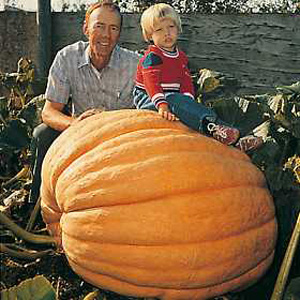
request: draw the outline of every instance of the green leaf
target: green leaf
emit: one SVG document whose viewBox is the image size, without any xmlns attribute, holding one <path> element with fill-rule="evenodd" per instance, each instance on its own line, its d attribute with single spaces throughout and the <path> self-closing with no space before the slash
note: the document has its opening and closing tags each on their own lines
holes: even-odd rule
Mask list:
<svg viewBox="0 0 300 300">
<path fill-rule="evenodd" d="M 0 146 L 7 145 L 13 148 L 17 149 L 21 149 L 29 145 L 30 141 L 30 140 L 27 129 L 23 122 L 20 119 L 10 120 L 9 122 L 0 132 Z"/>
<path fill-rule="evenodd" d="M 0 122 L 0 123 L 6 120 L 6 119 L 9 115 L 8 104 L 8 99 L 5 97 L 0 97 L 0 116 L 1 114 L 0 119 L 1 117 Z"/>
<path fill-rule="evenodd" d="M 292 279 L 286 290 L 285 294 L 283 299 L 286 300 L 300 300 L 300 277 L 299 277 Z"/>
<path fill-rule="evenodd" d="M 293 279 L 292 279 L 289 285 L 288 286 L 286 291 L 284 295 L 284 300 L 300 300 L 300 277 L 298 277 Z"/>
<path fill-rule="evenodd" d="M 35 97 L 23 107 L 17 115 L 17 117 L 26 121 L 27 126 L 28 126 L 32 129 L 38 125 L 42 122 L 41 117 L 41 112 L 45 101 L 43 95 L 42 95 Z"/>
<path fill-rule="evenodd" d="M 300 81 L 297 82 L 292 84 L 293 85 L 285 86 L 278 86 L 276 89 L 281 92 L 285 94 L 291 94 L 295 93 L 300 94 Z"/>
<path fill-rule="evenodd" d="M 31 279 L 28 279 L 22 282 L 17 286 L 12 287 L 12 288 L 1 291 L 1 300 L 17 299 L 20 300 L 55 300 L 56 296 L 55 291 L 50 282 L 43 276 L 39 275 Z"/>
<path fill-rule="evenodd" d="M 253 131 L 255 127 L 264 122 L 263 113 L 259 109 L 257 104 L 248 102 L 246 106 L 240 106 L 236 99 L 224 99 L 221 101 L 216 101 L 213 103 L 213 107 L 220 119 L 237 128 L 241 131 L 241 135 L 246 135 Z"/>
<path fill-rule="evenodd" d="M 292 128 L 291 132 L 293 136 L 299 139 L 300 139 L 300 119 L 299 117 L 296 119 L 292 120 Z"/>
<path fill-rule="evenodd" d="M 240 84 L 238 80 L 228 74 L 223 73 L 214 71 L 209 69 L 200 69 L 198 73 L 198 79 L 196 80 L 196 84 L 198 87 L 197 93 L 201 95 L 204 102 L 206 102 L 212 99 L 228 97 L 235 95 L 239 88 L 240 88 Z"/>
<path fill-rule="evenodd" d="M 281 159 L 281 149 L 274 139 L 269 139 L 263 146 L 262 148 L 261 148 L 252 155 L 252 162 L 262 168 L 264 168 L 269 165 L 271 165 L 277 162 Z"/>
</svg>

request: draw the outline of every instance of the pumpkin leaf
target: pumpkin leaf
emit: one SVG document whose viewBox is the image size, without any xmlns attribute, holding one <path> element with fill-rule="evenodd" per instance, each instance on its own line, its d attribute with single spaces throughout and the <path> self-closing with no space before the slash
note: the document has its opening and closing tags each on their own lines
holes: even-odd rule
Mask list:
<svg viewBox="0 0 300 300">
<path fill-rule="evenodd" d="M 236 127 L 240 130 L 242 135 L 250 134 L 253 130 L 255 128 L 264 122 L 264 112 L 259 110 L 258 104 L 249 102 L 237 97 L 236 97 L 232 99 L 217 99 L 214 101 L 210 101 L 211 105 L 216 112 L 220 119 L 221 119 L 232 126 Z"/>
<path fill-rule="evenodd" d="M 40 95 L 35 97 L 31 100 L 18 112 L 17 116 L 18 118 L 26 121 L 27 126 L 28 126 L 32 129 L 42 122 L 41 116 L 41 112 L 45 101 L 44 95 Z"/>
<path fill-rule="evenodd" d="M 30 140 L 26 126 L 24 125 L 24 121 L 21 120 L 23 119 L 13 119 L 8 122 L 7 126 L 1 129 L 0 132 L 0 145 L 7 145 L 11 147 L 16 149 L 20 149 L 25 147 L 29 145 L 30 141 Z"/>
<path fill-rule="evenodd" d="M 200 69 L 194 81 L 196 86 L 198 97 L 198 102 L 205 102 L 205 103 L 211 99 L 224 98 L 228 98 L 231 96 L 235 95 L 240 87 L 240 82 L 236 78 L 231 76 L 231 75 L 215 71 L 208 69 Z"/>
<path fill-rule="evenodd" d="M 264 168 L 269 165 L 272 165 L 274 162 L 279 160 L 281 156 L 280 155 L 280 147 L 276 142 L 274 139 L 269 139 L 263 146 L 259 151 L 255 152 L 252 156 L 252 161 L 256 164 L 260 164 Z"/>
<path fill-rule="evenodd" d="M 31 299 L 40 300 L 55 300 L 56 296 L 55 291 L 50 282 L 43 276 L 39 275 L 31 279 L 28 279 L 22 282 L 17 286 L 12 287 L 12 288 L 1 291 L 1 299 L 4 300 L 14 299 L 23 300 L 33 300 Z"/>
<path fill-rule="evenodd" d="M 289 285 L 288 286 L 286 291 L 284 295 L 284 300 L 300 300 L 300 277 L 298 277 L 293 279 L 292 279 Z"/>
<path fill-rule="evenodd" d="M 285 94 L 293 94 L 295 93 L 300 94 L 300 81 L 297 82 L 292 84 L 293 85 L 285 86 L 280 86 L 276 87 L 277 90 Z"/>
<path fill-rule="evenodd" d="M 17 66 L 18 66 L 17 72 L 7 73 L 0 73 L 0 86 L 5 92 L 6 97 L 0 97 L 0 177 L 13 176 L 21 170 L 24 163 L 28 163 L 30 153 L 29 148 L 30 140 L 32 133 L 34 127 L 40 123 L 40 107 L 38 104 L 34 105 L 30 102 L 34 95 L 33 93 L 34 67 L 31 60 L 22 57 L 18 62 Z"/>
<path fill-rule="evenodd" d="M 5 123 L 5 119 L 9 116 L 8 101 L 9 100 L 5 97 L 0 97 L 0 121 L 1 123 Z"/>
</svg>

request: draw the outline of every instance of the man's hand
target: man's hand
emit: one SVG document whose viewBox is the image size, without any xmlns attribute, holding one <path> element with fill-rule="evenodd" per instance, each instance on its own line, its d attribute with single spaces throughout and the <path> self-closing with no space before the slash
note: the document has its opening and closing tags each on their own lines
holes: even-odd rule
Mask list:
<svg viewBox="0 0 300 300">
<path fill-rule="evenodd" d="M 69 125 L 71 126 L 76 124 L 82 120 L 83 120 L 89 117 L 102 112 L 105 110 L 98 108 L 94 108 L 96 109 L 90 109 L 84 112 L 80 115 L 77 118 L 73 119 L 72 123 Z"/>
<path fill-rule="evenodd" d="M 167 104 L 160 104 L 158 109 L 158 113 L 164 118 L 170 121 L 175 121 L 179 120 L 174 114 L 170 112 Z"/>
<path fill-rule="evenodd" d="M 84 112 L 76 118 L 76 121 L 80 121 L 89 117 L 96 114 L 103 112 L 105 110 L 98 108 L 94 108 L 96 109 L 90 109 Z"/>
</svg>

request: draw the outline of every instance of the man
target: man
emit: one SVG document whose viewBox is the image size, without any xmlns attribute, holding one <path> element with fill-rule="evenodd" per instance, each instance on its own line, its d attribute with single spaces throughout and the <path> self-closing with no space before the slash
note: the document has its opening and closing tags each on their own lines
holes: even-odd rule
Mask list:
<svg viewBox="0 0 300 300">
<path fill-rule="evenodd" d="M 113 110 L 132 107 L 132 92 L 138 59 L 138 55 L 117 45 L 120 35 L 122 23 L 122 16 L 118 7 L 110 1 L 103 0 L 92 5 L 87 11 L 83 30 L 89 42 L 80 41 L 67 46 L 58 52 L 50 69 L 45 95 L 46 101 L 42 113 L 43 123 L 34 129 L 32 144 L 32 153 L 35 158 L 33 166 L 33 180 L 29 203 L 34 203 L 38 200 L 41 180 L 41 168 L 43 159 L 50 145 L 59 134 L 73 124 L 97 112 L 97 109 Z M 71 114 L 66 114 L 65 109 L 68 103 L 69 97 L 71 97 L 72 110 Z"/>
</svg>

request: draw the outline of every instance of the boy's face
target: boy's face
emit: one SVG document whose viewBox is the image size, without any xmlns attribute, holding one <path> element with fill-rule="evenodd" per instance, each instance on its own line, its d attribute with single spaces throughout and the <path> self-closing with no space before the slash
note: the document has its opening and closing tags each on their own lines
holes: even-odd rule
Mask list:
<svg viewBox="0 0 300 300">
<path fill-rule="evenodd" d="M 175 48 L 177 42 L 178 34 L 178 29 L 176 25 L 173 20 L 166 18 L 162 18 L 155 24 L 154 25 L 153 32 L 151 37 L 155 45 L 168 51 L 173 51 Z"/>
</svg>

